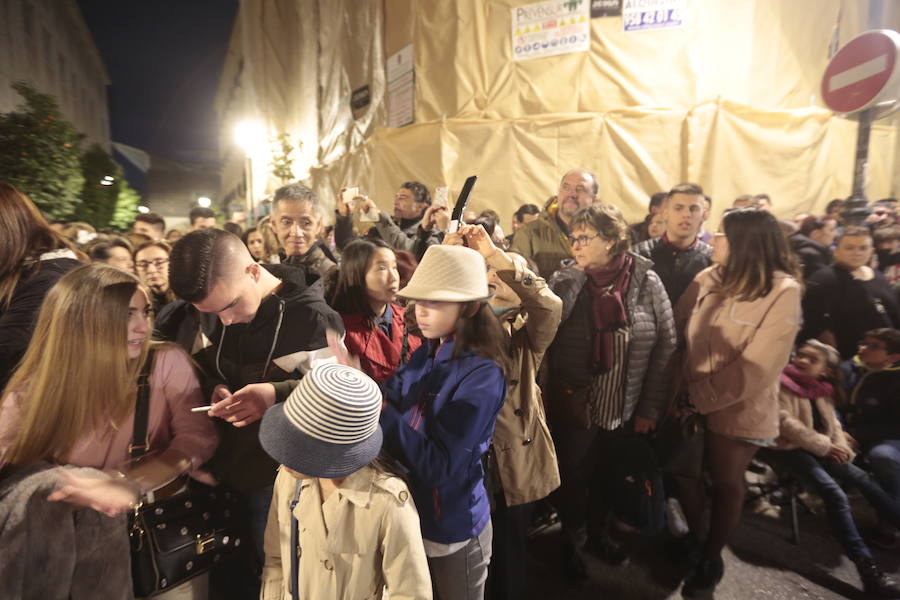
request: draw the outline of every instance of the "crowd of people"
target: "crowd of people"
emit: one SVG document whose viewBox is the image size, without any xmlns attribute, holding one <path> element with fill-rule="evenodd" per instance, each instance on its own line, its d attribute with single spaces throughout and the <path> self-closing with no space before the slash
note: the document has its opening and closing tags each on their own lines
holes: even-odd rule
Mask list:
<svg viewBox="0 0 900 600">
<path fill-rule="evenodd" d="M 331 216 L 311 189 L 294 183 L 276 190 L 269 215 L 247 230 L 200 207 L 191 210 L 189 231 L 170 230 L 156 213 L 139 214 L 128 234 L 99 233 L 85 223 L 49 223 L 22 192 L 0 183 L 0 597 L 183 598 L 366 598 L 520 599 L 528 596 L 527 538 L 533 522 L 555 514 L 562 525 L 560 556 L 567 577 L 584 580 L 588 554 L 615 568 L 630 559 L 617 534 L 622 524 L 655 536 L 680 512 L 683 529 L 672 527 L 664 547 L 684 570 L 683 597 L 710 598 L 724 574 L 723 553 L 744 511 L 747 468 L 757 460 L 793 477 L 824 502 L 833 535 L 856 566 L 867 597 L 900 598 L 900 584 L 878 566 L 868 546 L 900 548 L 900 236 L 894 199 L 875 201 L 863 225 L 844 223 L 843 200 L 831 201 L 823 213 L 778 220 L 777 201 L 764 194 L 738 196 L 718 224 L 709 222 L 713 201 L 697 183 L 681 183 L 651 196 L 646 218 L 630 226 L 613 201 L 600 200 L 600 181 L 586 169 L 572 169 L 544 205 L 526 204 L 515 211 L 507 237 L 495 211 L 468 212 L 457 227 L 420 181 L 400 185 L 390 215 L 365 195 L 341 200 Z M 201 569 L 189 560 L 172 581 L 157 576 L 153 590 L 139 587 L 135 555 L 138 510 L 163 509 L 201 489 L 237 498 L 236 534 L 213 540 L 230 551 Z M 858 489 L 879 517 L 871 532 L 859 533 L 845 489 Z M 184 545 L 199 557 L 209 550 L 199 535 Z"/>
</svg>

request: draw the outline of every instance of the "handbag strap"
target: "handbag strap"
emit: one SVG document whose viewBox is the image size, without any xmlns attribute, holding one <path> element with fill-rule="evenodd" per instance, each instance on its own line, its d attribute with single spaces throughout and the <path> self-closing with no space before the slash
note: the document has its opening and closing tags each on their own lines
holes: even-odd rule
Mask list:
<svg viewBox="0 0 900 600">
<path fill-rule="evenodd" d="M 299 600 L 299 556 L 297 551 L 299 544 L 299 522 L 294 514 L 294 510 L 299 501 L 302 481 L 297 480 L 293 499 L 290 504 L 291 520 L 291 553 L 290 557 L 291 563 L 291 571 L 290 575 L 291 579 L 291 592 L 292 600 Z"/>
<path fill-rule="evenodd" d="M 149 378 L 152 368 L 155 350 L 151 349 L 143 366 L 138 379 L 137 392 L 132 441 L 128 448 L 130 459 L 135 460 L 145 455 L 149 449 L 148 429 L 149 423 L 149 405 L 150 389 Z"/>
</svg>

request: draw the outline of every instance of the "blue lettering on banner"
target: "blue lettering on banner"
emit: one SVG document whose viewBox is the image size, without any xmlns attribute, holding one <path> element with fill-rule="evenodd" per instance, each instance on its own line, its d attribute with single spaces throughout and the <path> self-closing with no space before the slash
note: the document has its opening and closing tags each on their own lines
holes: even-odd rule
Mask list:
<svg viewBox="0 0 900 600">
<path fill-rule="evenodd" d="M 624 31 L 628 32 L 659 29 L 676 28 L 683 25 L 683 16 L 681 6 L 682 2 L 677 0 L 626 0 L 623 13 L 623 21 Z"/>
</svg>

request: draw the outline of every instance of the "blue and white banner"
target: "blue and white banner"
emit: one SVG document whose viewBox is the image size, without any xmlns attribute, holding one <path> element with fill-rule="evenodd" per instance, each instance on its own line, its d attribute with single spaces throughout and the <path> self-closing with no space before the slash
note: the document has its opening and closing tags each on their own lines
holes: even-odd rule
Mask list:
<svg viewBox="0 0 900 600">
<path fill-rule="evenodd" d="M 622 14 L 624 30 L 626 32 L 677 28 L 682 26 L 685 13 L 685 0 L 624 0 Z"/>
</svg>

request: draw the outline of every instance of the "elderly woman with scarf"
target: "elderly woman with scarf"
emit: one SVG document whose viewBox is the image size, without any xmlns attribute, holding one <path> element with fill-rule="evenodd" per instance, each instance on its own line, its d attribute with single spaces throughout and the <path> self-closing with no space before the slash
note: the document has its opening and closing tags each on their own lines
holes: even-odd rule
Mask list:
<svg viewBox="0 0 900 600">
<path fill-rule="evenodd" d="M 574 214 L 570 224 L 574 258 L 551 278 L 550 287 L 563 301 L 562 323 L 548 352 L 548 414 L 559 459 L 562 484 L 555 497 L 565 535 L 565 567 L 576 577 L 586 576 L 580 550 L 586 550 L 613 564 L 622 564 L 627 558 L 620 546 L 609 537 L 610 499 L 607 494 L 612 466 L 612 451 L 628 432 L 645 433 L 652 431 L 665 410 L 671 359 L 677 343 L 671 305 L 660 278 L 651 270 L 652 262 L 629 251 L 630 241 L 628 226 L 617 208 L 605 205 L 593 205 Z M 591 513 L 588 528 L 588 506 Z"/>
</svg>

